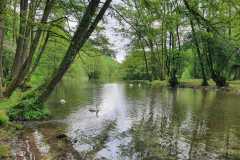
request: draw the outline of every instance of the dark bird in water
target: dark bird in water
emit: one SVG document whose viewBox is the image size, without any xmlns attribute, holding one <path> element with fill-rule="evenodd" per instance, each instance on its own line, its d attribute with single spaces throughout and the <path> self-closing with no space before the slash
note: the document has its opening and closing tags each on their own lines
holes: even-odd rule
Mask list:
<svg viewBox="0 0 240 160">
<path fill-rule="evenodd" d="M 89 112 L 96 113 L 97 118 L 98 116 L 99 110 L 97 105 L 96 104 L 96 108 L 92 108 L 88 109 Z"/>
<path fill-rule="evenodd" d="M 90 107 L 89 112 L 98 112 L 100 110 L 91 108 Z"/>
</svg>

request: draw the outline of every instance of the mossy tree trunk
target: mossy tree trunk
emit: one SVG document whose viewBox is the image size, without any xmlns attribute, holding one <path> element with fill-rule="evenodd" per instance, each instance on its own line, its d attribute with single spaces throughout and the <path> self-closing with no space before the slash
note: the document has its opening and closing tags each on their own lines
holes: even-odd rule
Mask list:
<svg viewBox="0 0 240 160">
<path fill-rule="evenodd" d="M 28 94 L 24 97 L 22 99 L 15 107 L 11 108 L 8 114 L 11 120 L 27 120 L 40 119 L 45 117 L 44 109 L 43 104 L 51 94 L 55 87 L 61 80 L 64 75 L 74 60 L 79 51 L 87 40 L 96 27 L 98 23 L 102 18 L 106 10 L 110 4 L 111 0 L 107 0 L 99 12 L 95 19 L 96 12 L 100 3 L 100 0 L 91 0 L 88 5 L 84 14 L 79 24 L 75 33 L 74 34 L 67 51 L 63 59 L 58 68 L 51 77 L 50 81 L 44 84 L 34 91 Z"/>
<path fill-rule="evenodd" d="M 24 60 L 23 51 L 24 43 L 25 39 L 24 39 L 27 23 L 28 4 L 28 0 L 20 0 L 20 18 L 19 31 L 17 39 L 17 45 L 15 55 L 14 61 L 12 67 L 12 78 L 16 76 L 18 73 L 19 72 Z"/>
<path fill-rule="evenodd" d="M 100 2 L 100 0 L 91 0 L 82 18 L 72 39 L 69 47 L 59 67 L 55 73 L 53 74 L 51 79 L 47 84 L 47 85 L 42 88 L 41 89 L 41 93 L 37 100 L 40 102 L 44 102 L 50 95 L 54 89 L 55 87 L 61 80 L 68 69 L 73 62 L 76 56 L 79 52 L 92 33 L 95 29 L 100 20 L 102 19 L 112 0 L 106 0 L 104 4 L 101 8 L 94 20 L 94 17 L 95 13 Z"/>
<path fill-rule="evenodd" d="M 6 1 L 4 0 L 2 0 L 0 4 L 0 98 L 3 97 L 3 49 L 4 33 L 4 18 L 5 14 L 4 16 L 5 9 L 6 5 L 5 7 Z"/>
<path fill-rule="evenodd" d="M 28 28 L 25 25 L 26 22 L 25 17 L 20 24 L 20 29 L 19 33 L 21 36 L 19 36 L 17 46 L 14 64 L 13 65 L 13 70 L 12 72 L 13 76 L 11 81 L 4 92 L 4 96 L 7 97 L 11 96 L 11 95 L 16 88 L 23 82 L 29 71 L 31 66 L 33 57 L 36 50 L 39 44 L 40 39 L 43 33 L 43 31 L 40 26 L 39 26 L 31 43 L 30 46 L 29 52 L 26 58 L 24 58 L 24 62 L 21 61 L 23 60 L 19 60 L 23 55 L 22 51 L 24 47 L 24 43 L 23 43 L 26 39 L 28 37 L 21 37 L 27 34 L 25 34 L 26 28 L 28 31 L 26 32 L 29 32 Z M 48 18 L 50 14 L 55 1 L 56 0 L 47 0 L 46 3 L 40 23 L 42 24 L 42 25 L 47 23 Z M 24 12 L 27 12 L 25 8 L 27 4 L 22 4 L 23 6 L 22 16 L 24 17 L 26 13 Z M 21 0 L 21 3 L 23 3 L 24 0 Z M 35 12 L 33 11 L 28 11 L 31 12 Z M 26 52 L 26 51 L 27 50 L 23 51 Z M 34 8 L 33 6 L 32 9 Z"/>
</svg>

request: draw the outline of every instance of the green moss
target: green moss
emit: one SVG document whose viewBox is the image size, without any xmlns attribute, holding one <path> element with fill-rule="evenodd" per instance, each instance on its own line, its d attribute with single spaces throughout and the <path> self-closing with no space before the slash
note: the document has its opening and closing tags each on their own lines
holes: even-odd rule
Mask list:
<svg viewBox="0 0 240 160">
<path fill-rule="evenodd" d="M 1 111 L 0 109 L 0 125 L 6 124 L 8 121 L 9 120 L 7 115 L 6 115 L 5 111 Z"/>
<path fill-rule="evenodd" d="M 17 104 L 22 97 L 23 97 L 23 93 L 18 90 L 14 92 L 11 97 L 10 97 L 6 99 L 2 99 L 0 102 L 0 110 L 8 109 Z"/>
<path fill-rule="evenodd" d="M 11 153 L 11 149 L 9 145 L 5 144 L 0 144 L 0 159 L 10 157 Z"/>
<path fill-rule="evenodd" d="M 16 105 L 10 109 L 9 108 L 8 115 L 11 121 L 12 120 L 40 120 L 45 118 L 48 117 L 49 113 L 48 109 L 42 104 L 44 103 L 39 102 L 37 98 L 38 98 L 38 96 L 37 92 L 31 92 L 21 99 L 21 101 Z"/>
</svg>

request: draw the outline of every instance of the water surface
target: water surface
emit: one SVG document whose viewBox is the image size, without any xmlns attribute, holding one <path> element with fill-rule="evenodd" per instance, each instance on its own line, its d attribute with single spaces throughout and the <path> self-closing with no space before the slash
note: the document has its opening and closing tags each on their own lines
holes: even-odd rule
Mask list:
<svg viewBox="0 0 240 160">
<path fill-rule="evenodd" d="M 48 139 L 50 131 L 53 134 L 64 133 L 68 136 L 71 146 L 69 149 L 73 150 L 83 159 L 135 160 L 147 160 L 170 159 L 186 160 L 223 159 L 240 159 L 240 97 L 226 92 L 213 90 L 209 91 L 205 90 L 183 89 L 155 88 L 143 85 L 136 85 L 132 86 L 122 83 L 98 84 L 91 83 L 85 84 L 72 83 L 68 82 L 60 85 L 53 94 L 48 103 L 53 116 L 51 121 L 40 125 L 35 125 L 33 131 L 35 135 L 42 134 L 41 139 Z M 48 140 L 44 140 L 50 154 L 53 149 L 57 140 L 52 142 Z M 67 103 L 62 106 L 59 102 L 60 99 L 65 99 Z M 54 150 L 59 152 L 60 147 Z M 71 155 L 69 159 L 74 159 Z M 60 150 L 64 152 L 64 149 Z"/>
</svg>

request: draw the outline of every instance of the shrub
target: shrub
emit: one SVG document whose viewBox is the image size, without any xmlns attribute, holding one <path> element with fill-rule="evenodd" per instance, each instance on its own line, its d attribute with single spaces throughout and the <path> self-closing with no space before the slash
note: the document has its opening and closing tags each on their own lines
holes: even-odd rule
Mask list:
<svg viewBox="0 0 240 160">
<path fill-rule="evenodd" d="M 38 101 L 36 97 L 38 96 L 34 93 L 30 93 L 21 100 L 20 103 L 13 107 L 8 111 L 8 115 L 11 121 L 12 120 L 38 120 L 43 119 L 47 117 L 48 117 L 49 113 L 47 109 L 43 106 L 43 104 Z"/>
</svg>

